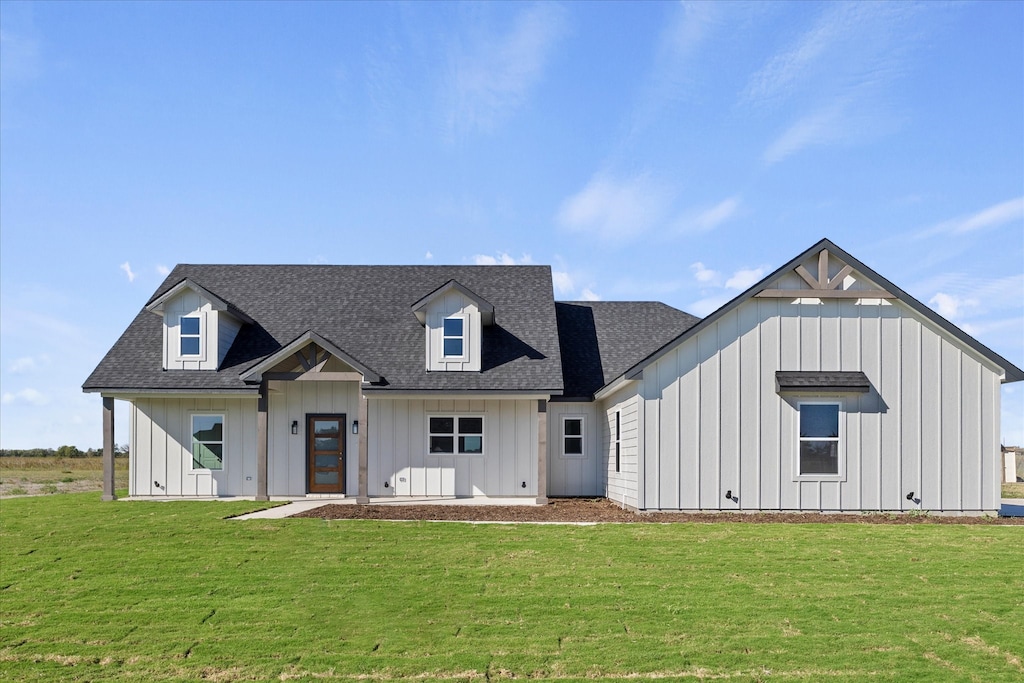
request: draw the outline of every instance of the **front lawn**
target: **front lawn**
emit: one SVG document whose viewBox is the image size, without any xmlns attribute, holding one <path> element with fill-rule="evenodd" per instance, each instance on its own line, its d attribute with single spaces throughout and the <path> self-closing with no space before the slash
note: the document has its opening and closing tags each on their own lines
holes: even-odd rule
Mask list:
<svg viewBox="0 0 1024 683">
<path fill-rule="evenodd" d="M 300 520 L 229 521 L 222 518 L 256 508 L 252 502 L 100 502 L 97 493 L 2 500 L 0 513 L 0 678 L 11 680 L 254 680 L 562 678 L 659 678 L 836 681 L 1019 681 L 1024 675 L 1024 536 L 1020 527 L 940 525 L 703 524 L 567 526 Z"/>
</svg>

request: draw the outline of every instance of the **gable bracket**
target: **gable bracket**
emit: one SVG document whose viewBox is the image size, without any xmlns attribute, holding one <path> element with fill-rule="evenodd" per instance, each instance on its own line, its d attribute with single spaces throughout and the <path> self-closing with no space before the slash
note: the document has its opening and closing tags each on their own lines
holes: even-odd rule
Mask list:
<svg viewBox="0 0 1024 683">
<path fill-rule="evenodd" d="M 884 290 L 842 290 L 838 288 L 842 283 L 853 271 L 852 266 L 846 265 L 832 278 L 828 278 L 828 270 L 829 254 L 827 249 L 822 249 L 818 256 L 818 274 L 816 278 L 802 265 L 797 265 L 794 271 L 810 286 L 810 290 L 798 289 L 769 289 L 763 290 L 754 296 L 764 298 L 851 298 L 892 299 L 897 297 Z"/>
</svg>

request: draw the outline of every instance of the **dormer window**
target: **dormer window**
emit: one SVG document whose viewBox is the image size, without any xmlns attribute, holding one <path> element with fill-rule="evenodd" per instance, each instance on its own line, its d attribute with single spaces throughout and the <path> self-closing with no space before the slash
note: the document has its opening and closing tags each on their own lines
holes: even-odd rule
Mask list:
<svg viewBox="0 0 1024 683">
<path fill-rule="evenodd" d="M 465 343 L 465 320 L 461 317 L 450 317 L 443 320 L 443 353 L 445 358 L 460 358 L 464 357 Z"/>
<path fill-rule="evenodd" d="M 180 354 L 182 357 L 189 356 L 197 356 L 201 355 L 201 319 L 197 316 L 182 316 L 179 320 Z"/>
</svg>

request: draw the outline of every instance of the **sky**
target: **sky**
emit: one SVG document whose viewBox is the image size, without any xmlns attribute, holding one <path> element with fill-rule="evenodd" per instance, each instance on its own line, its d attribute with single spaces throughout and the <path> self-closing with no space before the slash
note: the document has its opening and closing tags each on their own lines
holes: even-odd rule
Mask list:
<svg viewBox="0 0 1024 683">
<path fill-rule="evenodd" d="M 101 446 L 101 397 L 81 392 L 81 384 L 176 263 L 550 264 L 558 300 L 658 300 L 703 317 L 824 236 L 1018 366 L 1024 366 L 1024 3 L 476 3 L 0 2 L 0 448 Z M 1003 387 L 1003 441 L 1024 446 L 1024 382 Z M 116 441 L 127 442 L 127 412 L 119 404 Z"/>
</svg>

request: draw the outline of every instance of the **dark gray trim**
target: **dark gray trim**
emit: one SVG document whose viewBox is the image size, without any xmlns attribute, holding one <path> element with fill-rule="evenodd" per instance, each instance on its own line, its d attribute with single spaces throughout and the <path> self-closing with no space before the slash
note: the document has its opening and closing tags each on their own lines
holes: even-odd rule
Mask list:
<svg viewBox="0 0 1024 683">
<path fill-rule="evenodd" d="M 533 390 L 509 390 L 487 389 L 449 389 L 445 390 L 429 389 L 403 389 L 399 387 L 385 386 L 362 386 L 363 394 L 371 395 L 398 394 L 451 396 L 474 395 L 527 396 L 546 395 L 553 397 L 560 395 L 558 391 L 544 388 Z"/>
<path fill-rule="evenodd" d="M 638 379 L 644 368 L 660 358 L 684 339 L 695 335 L 727 314 L 765 288 L 770 282 L 793 269 L 807 258 L 825 249 L 894 295 L 901 301 L 920 314 L 1003 370 L 1005 374 L 1004 383 L 1024 380 L 1024 371 L 990 349 L 926 306 L 829 240 L 822 239 L 721 307 L 692 327 L 626 371 L 623 375 L 626 379 Z M 795 290 L 794 298 L 800 295 L 804 290 Z M 806 290 L 812 297 L 814 290 Z"/>
<path fill-rule="evenodd" d="M 189 278 L 184 278 L 160 296 L 151 299 L 145 306 L 146 310 L 155 313 L 162 313 L 162 305 L 175 296 L 184 288 L 189 288 L 208 300 L 215 310 L 227 312 L 247 324 L 255 323 L 251 318 L 229 302 L 218 296 Z"/>
<path fill-rule="evenodd" d="M 355 369 L 363 375 L 365 382 L 377 382 L 382 381 L 380 375 L 360 362 L 314 331 L 308 330 L 281 348 L 240 374 L 242 380 L 248 382 L 256 382 L 261 381 L 263 372 L 276 364 L 311 342 L 316 344 Z"/>
<path fill-rule="evenodd" d="M 824 391 L 835 392 L 866 393 L 870 391 L 871 385 L 865 373 L 858 371 L 819 372 L 815 371 L 776 371 L 776 392 L 817 392 Z"/>
<path fill-rule="evenodd" d="M 123 387 L 113 388 L 108 387 L 96 388 L 83 388 L 83 393 L 121 394 L 134 395 L 165 394 L 206 396 L 213 395 L 233 395 L 246 396 L 258 394 L 258 387 L 248 388 L 236 388 L 186 389 L 174 388 L 170 389 L 141 387 L 127 388 Z"/>
<path fill-rule="evenodd" d="M 494 306 L 490 303 L 454 279 L 451 279 L 444 284 L 412 304 L 411 308 L 419 320 L 421 324 L 425 324 L 425 318 L 422 313 L 423 309 L 438 296 L 449 289 L 455 289 L 475 302 L 481 313 L 483 325 L 492 325 L 494 321 Z"/>
</svg>

